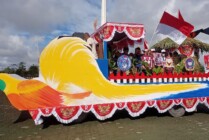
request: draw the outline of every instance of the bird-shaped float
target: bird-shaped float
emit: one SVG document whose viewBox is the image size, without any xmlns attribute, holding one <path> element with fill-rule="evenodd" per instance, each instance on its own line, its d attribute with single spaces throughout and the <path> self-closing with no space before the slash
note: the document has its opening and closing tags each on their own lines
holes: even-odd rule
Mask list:
<svg viewBox="0 0 209 140">
<path fill-rule="evenodd" d="M 164 84 L 150 84 L 148 85 L 144 84 L 138 85 L 134 84 L 124 85 L 120 85 L 109 81 L 103 76 L 91 51 L 85 46 L 89 45 L 82 39 L 74 37 L 63 37 L 61 38 L 56 38 L 49 43 L 44 49 L 39 59 L 40 73 L 38 78 L 30 80 L 22 80 L 15 79 L 6 74 L 0 74 L 1 88 L 5 93 L 12 104 L 13 105 L 20 110 L 24 110 L 48 107 L 65 106 L 74 105 L 76 100 L 76 105 L 83 104 L 92 104 L 101 102 L 126 101 L 130 99 L 141 100 L 146 96 L 152 99 L 169 95 L 206 88 L 206 84 L 196 83 L 186 83 Z"/>
<path fill-rule="evenodd" d="M 3 90 L 8 98 L 10 102 L 13 106 L 19 110 L 25 110 L 41 108 L 56 107 L 60 107 L 68 105 L 71 100 L 75 99 L 82 99 L 89 96 L 92 92 L 88 92 L 73 94 L 68 93 L 60 92 L 54 89 L 40 81 L 36 80 L 18 80 L 7 74 L 0 74 L 0 90 Z"/>
</svg>

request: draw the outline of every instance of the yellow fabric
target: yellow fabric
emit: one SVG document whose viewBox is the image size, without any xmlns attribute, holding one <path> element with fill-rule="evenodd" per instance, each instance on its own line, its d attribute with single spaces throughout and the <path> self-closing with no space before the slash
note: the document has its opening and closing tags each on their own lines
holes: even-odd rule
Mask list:
<svg viewBox="0 0 209 140">
<path fill-rule="evenodd" d="M 5 82 L 6 86 L 6 89 L 5 87 L 4 91 L 6 94 L 13 93 L 18 94 L 17 86 L 20 81 L 20 80 L 14 78 L 8 75 L 9 74 L 0 73 L 0 80 L 3 80 Z"/>
<path fill-rule="evenodd" d="M 93 55 L 88 48 L 84 46 L 87 43 L 78 38 L 65 37 L 60 39 L 54 39 L 43 51 L 40 57 L 40 67 L 41 75 L 51 83 L 58 83 L 57 90 L 67 92 L 68 89 L 66 85 L 73 84 L 87 91 L 90 91 L 97 96 L 108 98 L 121 98 L 131 96 L 152 94 L 159 93 L 163 93 L 168 94 L 171 92 L 179 92 L 187 90 L 194 90 L 203 86 L 200 84 L 177 84 L 145 85 L 119 85 L 112 83 L 105 79 L 100 71 L 96 62 Z"/>
</svg>

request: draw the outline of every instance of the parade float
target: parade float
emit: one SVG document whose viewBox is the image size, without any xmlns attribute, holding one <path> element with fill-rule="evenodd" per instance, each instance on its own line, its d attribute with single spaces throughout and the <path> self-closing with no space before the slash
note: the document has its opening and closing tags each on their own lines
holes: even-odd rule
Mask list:
<svg viewBox="0 0 209 140">
<path fill-rule="evenodd" d="M 91 51 L 87 42 L 77 37 L 61 36 L 54 39 L 45 47 L 40 56 L 39 61 L 40 72 L 39 77 L 32 79 L 17 79 L 10 75 L 1 73 L 0 76 L 0 88 L 6 95 L 11 104 L 17 109 L 21 111 L 28 111 L 36 124 L 41 124 L 44 117 L 54 116 L 59 122 L 67 124 L 79 119 L 83 114 L 93 113 L 97 119 L 104 120 L 112 117 L 117 110 L 126 110 L 131 117 L 136 117 L 141 115 L 149 108 L 156 108 L 159 113 L 169 112 L 172 116 L 183 116 L 185 111 L 190 112 L 195 111 L 198 104 L 204 104 L 209 108 L 209 74 L 204 72 L 200 73 L 190 71 L 177 73 L 158 73 L 146 74 L 142 72 L 126 73 L 127 70 L 131 68 L 131 61 L 124 53 L 117 61 L 118 68 L 122 71 L 115 73 L 111 72 L 109 62 L 111 55 L 109 51 L 122 44 L 127 44 L 131 46 L 145 44 L 145 30 L 143 24 L 121 23 L 106 22 L 91 35 L 103 48 L 103 58 L 96 59 Z M 194 62 L 189 62 L 189 65 Z M 124 47 L 118 48 L 123 49 Z"/>
<path fill-rule="evenodd" d="M 25 110 L 29 111 L 36 124 L 42 123 L 42 117 L 54 116 L 59 121 L 63 123 L 69 123 L 77 119 L 84 113 L 92 112 L 99 120 L 104 120 L 112 117 L 116 110 L 122 110 L 124 109 L 133 117 L 139 116 L 147 110 L 145 109 L 155 107 L 159 113 L 163 113 L 167 111 L 174 112 L 184 109 L 188 112 L 194 111 L 199 103 L 209 106 L 209 96 L 208 87 L 209 73 L 200 73 L 170 74 L 146 76 L 142 73 L 137 73 L 134 75 L 119 74 L 115 75 L 112 73 L 105 73 L 108 69 L 107 61 L 108 61 L 107 55 L 108 43 L 115 39 L 117 41 L 123 39 L 124 36 L 133 41 L 144 39 L 144 26 L 139 24 L 107 23 L 91 36 L 103 36 L 104 58 L 96 60 L 95 59 L 91 51 L 87 48 L 88 44 L 83 39 L 72 37 L 58 37 L 51 41 L 44 49 L 40 56 L 40 73 L 38 78 L 27 80 L 22 80 L 16 79 L 7 74 L 0 74 L 1 84 L 1 90 L 3 90 L 14 107 L 21 111 Z"/>
</svg>

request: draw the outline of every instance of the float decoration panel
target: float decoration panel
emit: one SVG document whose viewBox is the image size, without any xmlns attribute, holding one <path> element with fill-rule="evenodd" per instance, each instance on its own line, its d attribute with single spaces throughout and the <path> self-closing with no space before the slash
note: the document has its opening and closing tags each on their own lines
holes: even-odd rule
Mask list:
<svg viewBox="0 0 209 140">
<path fill-rule="evenodd" d="M 97 40 L 97 42 L 101 42 L 101 40 L 106 41 L 111 41 L 113 38 L 116 32 L 121 33 L 125 33 L 129 39 L 134 40 L 140 40 L 140 39 L 145 37 L 145 33 L 144 26 L 143 24 L 139 24 L 123 23 L 117 23 L 107 22 L 102 26 L 94 33 L 91 36 Z"/>
<path fill-rule="evenodd" d="M 90 105 L 87 107 L 89 111 L 87 112 L 91 112 L 90 111 L 94 114 L 96 118 L 100 120 L 104 120 L 110 118 L 114 115 L 117 110 L 126 110 L 128 114 L 132 117 L 137 117 L 144 113 L 145 112 L 147 108 L 156 108 L 159 113 L 163 113 L 167 111 L 176 105 L 180 105 L 185 108 L 186 112 L 191 112 L 195 111 L 198 104 L 205 104 L 208 108 L 209 106 L 209 97 L 203 97 L 201 98 L 189 98 L 185 99 L 165 100 L 151 100 L 147 101 L 129 102 L 112 103 L 106 104 L 100 104 Z M 81 106 L 69 106 L 67 107 L 47 108 L 35 110 L 29 110 L 30 113 L 36 125 L 40 125 L 43 121 L 42 116 L 46 117 L 50 116 L 54 116 L 59 122 L 67 124 L 72 122 L 78 119 L 82 114 L 83 113 L 87 113 L 85 108 Z"/>
</svg>

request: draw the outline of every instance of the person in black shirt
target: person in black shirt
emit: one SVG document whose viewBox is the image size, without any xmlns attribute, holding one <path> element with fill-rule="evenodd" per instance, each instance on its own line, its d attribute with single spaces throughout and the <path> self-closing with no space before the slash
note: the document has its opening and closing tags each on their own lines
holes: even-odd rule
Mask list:
<svg viewBox="0 0 209 140">
<path fill-rule="evenodd" d="M 141 65 L 142 67 L 141 60 L 142 62 L 141 56 L 142 58 L 141 50 L 138 46 L 136 49 L 135 47 L 135 53 L 133 61 L 134 64 L 137 69 L 138 72 L 141 72 Z"/>
</svg>

